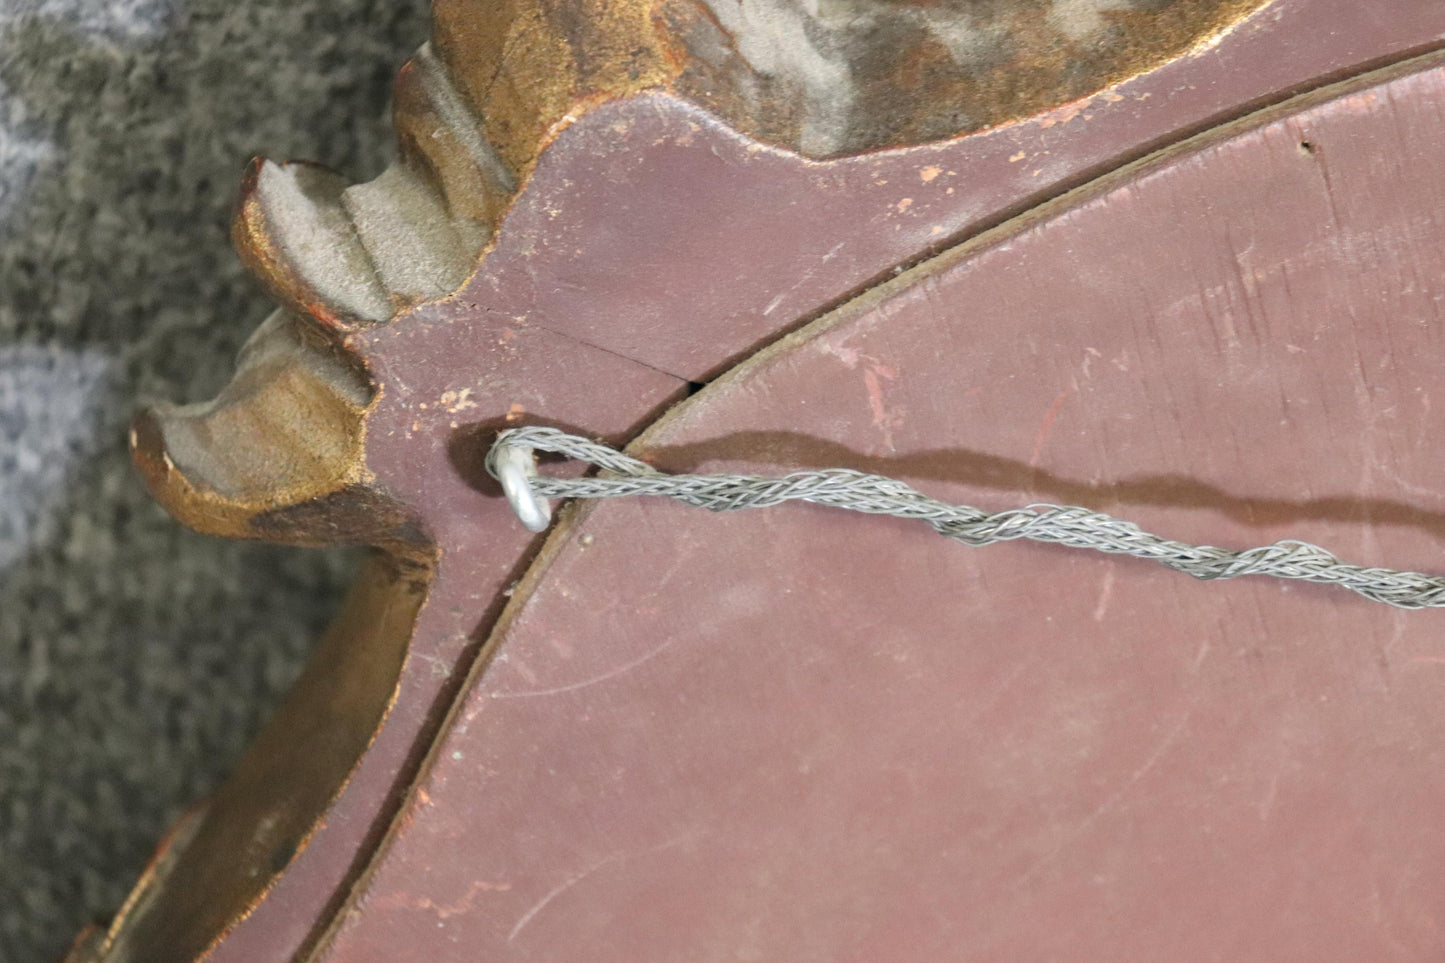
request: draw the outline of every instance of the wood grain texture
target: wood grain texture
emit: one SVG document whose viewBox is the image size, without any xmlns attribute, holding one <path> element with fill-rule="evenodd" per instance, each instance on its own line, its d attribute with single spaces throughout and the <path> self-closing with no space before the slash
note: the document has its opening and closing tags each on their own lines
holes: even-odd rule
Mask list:
<svg viewBox="0 0 1445 963">
<path fill-rule="evenodd" d="M 973 552 L 902 523 L 798 506 L 724 517 L 641 500 L 572 511 L 515 597 L 361 892 L 318 958 L 563 960 L 920 959 L 1436 960 L 1445 949 L 1445 833 L 1436 814 L 1445 783 L 1444 655 L 1433 615 L 1395 611 L 1331 590 L 1267 580 L 1203 584 L 1146 564 L 1016 544 Z M 1445 69 L 1436 58 L 1220 133 L 1109 178 L 880 287 L 720 379 L 657 425 L 634 447 L 667 468 L 706 470 L 844 464 L 901 476 L 942 497 L 999 506 L 1035 499 L 1085 502 L 1185 539 L 1249 544 L 1290 534 L 1371 563 L 1440 568 L 1445 457 L 1431 441 L 1445 292 L 1441 275 Z"/>
</svg>

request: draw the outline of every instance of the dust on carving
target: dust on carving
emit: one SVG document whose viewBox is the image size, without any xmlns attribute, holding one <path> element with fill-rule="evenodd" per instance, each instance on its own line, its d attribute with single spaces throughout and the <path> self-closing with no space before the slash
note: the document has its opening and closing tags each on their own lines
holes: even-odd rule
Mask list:
<svg viewBox="0 0 1445 963">
<path fill-rule="evenodd" d="M 756 136 L 817 158 L 938 139 L 991 127 L 1070 104 L 1214 40 L 1264 4 L 1258 0 L 975 0 L 971 2 L 848 0 L 802 4 L 789 0 L 680 0 L 666 5 L 664 15 L 692 54 L 681 85 L 684 91 Z M 1083 111 L 1082 103 L 1054 122 L 1064 122 Z"/>
</svg>

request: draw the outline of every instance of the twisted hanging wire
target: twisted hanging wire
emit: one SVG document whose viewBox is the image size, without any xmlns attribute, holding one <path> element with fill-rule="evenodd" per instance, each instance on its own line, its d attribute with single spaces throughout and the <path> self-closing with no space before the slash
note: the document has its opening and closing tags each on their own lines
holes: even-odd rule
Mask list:
<svg viewBox="0 0 1445 963">
<path fill-rule="evenodd" d="M 525 481 L 532 494 L 540 498 L 603 498 L 658 495 L 717 512 L 767 507 L 795 500 L 855 511 L 926 522 L 938 533 L 973 547 L 1024 539 L 1147 559 L 1202 580 L 1230 579 L 1246 575 L 1262 575 L 1336 585 L 1378 602 L 1405 609 L 1445 607 L 1445 577 L 1346 563 L 1320 547 L 1293 539 L 1238 551 L 1162 538 L 1126 521 L 1080 507 L 1038 504 L 994 513 L 936 500 L 895 479 L 841 468 L 795 472 L 775 477 L 729 474 L 667 474 L 603 444 L 547 427 L 524 427 L 501 432 L 487 455 L 486 466 L 498 478 L 497 457 L 507 448 L 549 452 L 592 464 L 612 475 L 569 479 L 534 475 Z"/>
</svg>

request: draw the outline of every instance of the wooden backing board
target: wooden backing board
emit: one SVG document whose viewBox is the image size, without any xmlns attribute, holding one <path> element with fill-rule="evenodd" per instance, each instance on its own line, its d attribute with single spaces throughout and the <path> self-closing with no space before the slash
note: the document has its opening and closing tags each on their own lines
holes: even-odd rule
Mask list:
<svg viewBox="0 0 1445 963">
<path fill-rule="evenodd" d="M 281 724 L 262 740 L 266 758 L 248 762 L 157 862 L 98 954 L 106 960 L 277 960 L 310 956 L 336 913 L 368 905 L 370 860 L 400 804 L 504 603 L 540 544 L 517 529 L 480 472 L 481 447 L 495 428 L 524 419 L 564 424 L 619 441 L 629 439 L 701 381 L 897 270 L 1154 148 L 1293 93 L 1438 44 L 1445 35 L 1445 9 L 1433 0 L 1364 5 L 1338 0 L 1277 0 L 1212 45 L 1090 98 L 1029 119 L 942 143 L 829 161 L 813 161 L 748 141 L 688 102 L 667 94 L 642 94 L 596 108 L 550 138 L 525 188 L 506 208 L 476 274 L 455 297 L 417 307 L 398 321 L 338 334 L 369 382 L 364 406 L 347 413 L 348 429 L 364 441 L 364 462 L 344 466 L 374 500 L 352 504 L 349 517 L 365 521 L 377 503 L 401 521 L 378 542 L 393 552 L 403 536 L 426 546 L 426 558 L 396 583 L 407 605 L 427 596 L 409 631 L 374 647 L 358 644 L 350 659 L 404 660 L 394 687 L 372 691 L 365 712 L 320 707 L 316 724 L 347 728 L 345 744 L 365 746 L 359 758 L 334 754 L 315 765 L 306 747 L 335 743 L 330 732 L 297 739 Z M 255 537 L 336 540 L 358 537 L 332 501 L 227 521 Z M 325 804 L 297 806 L 288 778 Z M 346 775 L 319 788 L 308 783 L 320 769 Z M 882 369 L 871 374 L 880 399 L 892 384 Z M 239 855 L 228 844 L 238 836 L 251 842 Z M 152 459 L 173 478 L 165 453 Z"/>
<path fill-rule="evenodd" d="M 1394 611 L 1335 590 L 1260 580 L 1203 584 L 1145 563 L 1022 544 L 972 551 L 905 523 L 794 506 L 729 517 L 637 500 L 571 512 L 519 589 L 373 869 L 319 958 L 330 960 L 940 960 L 944 959 L 1435 960 L 1445 951 L 1445 714 L 1439 615 Z M 898 475 L 946 498 L 999 507 L 1037 500 L 1086 503 L 1181 538 L 1241 545 L 1301 536 L 1365 563 L 1440 568 L 1445 456 L 1433 440 L 1442 332 L 1445 68 L 1436 57 L 1198 140 L 1055 203 L 891 282 L 756 358 L 679 407 L 634 447 L 669 469 L 844 465 Z"/>
<path fill-rule="evenodd" d="M 691 106 L 662 98 L 626 102 L 588 115 L 546 154 L 469 288 L 456 298 L 362 338 L 376 371 L 407 375 L 386 379 L 390 395 L 375 417 L 368 462 L 385 485 L 415 507 L 443 539 L 444 556 L 412 639 L 412 660 L 400 679 L 395 708 L 322 827 L 274 886 L 270 908 L 239 925 L 214 958 L 247 961 L 289 952 L 318 920 L 316 894 L 333 885 L 336 900 L 348 900 L 358 839 L 377 830 L 377 800 L 406 786 L 404 761 L 425 750 L 436 713 L 471 658 L 536 544 L 519 533 L 480 471 L 477 452 L 504 412 L 624 438 L 620 420 L 599 419 L 593 410 L 614 396 L 640 427 L 686 390 L 685 380 L 707 376 L 796 324 L 935 248 L 968 235 L 1114 165 L 1244 108 L 1437 42 L 1445 33 L 1445 10 L 1430 0 L 1396 0 L 1388 11 L 1335 0 L 1277 0 L 1264 12 L 1211 47 L 1070 109 L 948 143 L 874 155 L 890 172 L 870 179 L 865 161 L 806 162 L 743 142 Z M 648 366 L 624 379 L 594 367 L 585 354 L 593 346 Z M 543 373 L 520 377 L 510 359 L 532 354 L 527 341 L 541 341 Z M 435 402 L 469 387 L 475 407 L 452 413 Z M 577 358 L 546 337 L 553 330 L 576 340 L 585 353 Z M 957 172 L 944 184 L 923 179 L 933 166 Z M 632 382 L 656 371 L 674 376 L 670 395 L 663 381 Z M 481 348 L 517 346 L 484 362 Z M 773 194 L 778 178 L 789 180 L 793 194 Z M 454 331 L 455 342 L 434 337 L 442 325 Z"/>
</svg>

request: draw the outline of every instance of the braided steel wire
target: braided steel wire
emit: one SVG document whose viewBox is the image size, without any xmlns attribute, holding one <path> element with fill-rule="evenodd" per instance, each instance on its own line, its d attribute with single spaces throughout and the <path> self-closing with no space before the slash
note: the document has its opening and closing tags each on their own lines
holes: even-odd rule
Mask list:
<svg viewBox="0 0 1445 963">
<path fill-rule="evenodd" d="M 524 427 L 501 432 L 487 456 L 487 469 L 497 478 L 496 457 L 506 448 L 549 452 L 595 465 L 612 475 L 576 478 L 533 476 L 526 480 L 533 495 L 543 498 L 608 498 L 638 496 L 666 497 L 716 512 L 768 507 L 791 501 L 803 501 L 847 510 L 925 522 L 940 534 L 973 547 L 1024 539 L 1151 560 L 1201 580 L 1230 579 L 1248 575 L 1263 575 L 1339 586 L 1372 600 L 1404 609 L 1445 607 L 1445 577 L 1346 563 L 1320 547 L 1294 539 L 1238 551 L 1162 538 L 1124 520 L 1080 507 L 1040 504 L 991 513 L 971 506 L 951 504 L 929 497 L 900 480 L 841 468 L 795 472 L 776 477 L 732 474 L 666 474 L 608 446 L 548 427 Z"/>
</svg>

